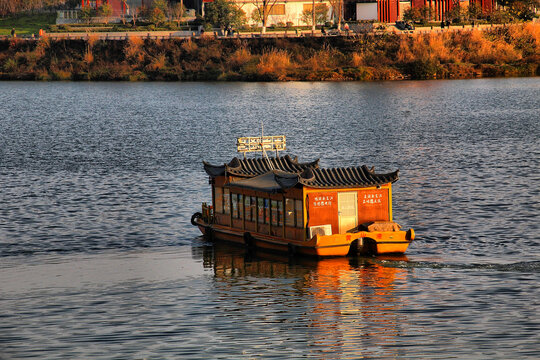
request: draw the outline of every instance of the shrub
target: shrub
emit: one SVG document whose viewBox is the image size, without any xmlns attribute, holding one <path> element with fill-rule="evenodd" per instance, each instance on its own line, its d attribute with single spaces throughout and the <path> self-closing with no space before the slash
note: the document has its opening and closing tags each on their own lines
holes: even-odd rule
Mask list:
<svg viewBox="0 0 540 360">
<path fill-rule="evenodd" d="M 251 60 L 253 57 L 251 54 L 250 50 L 243 46 L 238 49 L 229 56 L 227 63 L 231 65 L 233 68 L 242 66 Z"/>
<path fill-rule="evenodd" d="M 130 36 L 124 48 L 124 56 L 129 62 L 137 64 L 141 64 L 144 60 L 144 54 L 143 50 L 144 40 L 140 37 L 135 36 L 131 37 Z"/>
<path fill-rule="evenodd" d="M 284 50 L 279 50 L 274 48 L 270 50 L 264 51 L 260 58 L 257 66 L 257 70 L 260 75 L 269 75 L 278 79 L 283 79 L 286 74 L 287 70 L 291 67 L 291 62 L 289 54 Z"/>
<path fill-rule="evenodd" d="M 351 58 L 351 66 L 356 67 L 360 67 L 364 65 L 364 59 L 363 54 L 362 54 L 358 52 L 353 52 Z"/>
<path fill-rule="evenodd" d="M 410 74 L 413 79 L 431 79 L 436 78 L 438 67 L 434 60 L 428 59 L 418 59 L 420 60 L 415 60 L 411 62 L 406 65 L 406 70 L 408 74 Z"/>
<path fill-rule="evenodd" d="M 18 68 L 18 64 L 15 58 L 8 58 L 3 65 L 3 69 L 4 71 L 9 73 L 12 72 L 16 72 Z"/>
<path fill-rule="evenodd" d="M 147 70 L 152 71 L 159 71 L 165 69 L 167 64 L 167 60 L 166 55 L 162 53 L 153 58 L 150 63 L 146 67 Z"/>
</svg>

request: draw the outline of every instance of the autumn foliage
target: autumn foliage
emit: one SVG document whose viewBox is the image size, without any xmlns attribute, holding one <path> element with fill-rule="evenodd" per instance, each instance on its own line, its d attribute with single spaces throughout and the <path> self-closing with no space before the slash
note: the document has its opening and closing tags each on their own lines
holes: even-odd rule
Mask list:
<svg viewBox="0 0 540 360">
<path fill-rule="evenodd" d="M 319 80 L 353 80 L 466 78 L 482 76 L 534 76 L 540 74 L 540 24 L 528 23 L 503 27 L 497 27 L 487 31 L 471 30 L 413 35 L 385 34 L 377 35 L 369 34 L 356 37 L 219 39 L 214 38 L 153 40 L 133 36 L 126 40 L 101 40 L 91 37 L 85 40 L 51 40 L 45 37 L 37 41 L 26 41 L 15 39 L 0 41 L 0 79 L 58 80 L 122 80 L 126 81 L 157 80 L 181 81 L 192 80 L 233 80 L 256 81 Z"/>
</svg>

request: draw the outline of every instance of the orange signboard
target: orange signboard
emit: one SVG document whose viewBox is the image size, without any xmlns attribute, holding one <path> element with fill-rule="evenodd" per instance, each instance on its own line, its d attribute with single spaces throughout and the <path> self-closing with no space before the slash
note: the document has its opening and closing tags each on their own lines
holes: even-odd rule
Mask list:
<svg viewBox="0 0 540 360">
<path fill-rule="evenodd" d="M 368 190 L 358 190 L 358 223 L 361 224 L 368 221 L 386 221 L 390 220 L 389 211 L 389 202 L 388 189 L 372 189 Z"/>
</svg>

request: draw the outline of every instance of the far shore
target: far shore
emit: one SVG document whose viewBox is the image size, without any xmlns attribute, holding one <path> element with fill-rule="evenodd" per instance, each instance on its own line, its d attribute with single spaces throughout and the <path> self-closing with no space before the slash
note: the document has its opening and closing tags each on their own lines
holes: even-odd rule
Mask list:
<svg viewBox="0 0 540 360">
<path fill-rule="evenodd" d="M 355 37 L 361 35 L 365 35 L 365 33 L 356 33 L 352 31 L 348 32 L 334 30 L 333 32 L 329 30 L 325 35 L 319 27 L 314 31 L 304 29 L 296 30 L 292 29 L 288 30 L 269 30 L 263 34 L 260 32 L 235 32 L 234 35 L 226 35 L 222 33 L 217 29 L 205 32 L 201 34 L 197 31 L 179 30 L 171 31 L 90 31 L 62 32 L 47 32 L 43 35 L 53 40 L 70 39 L 85 39 L 93 37 L 100 40 L 125 40 L 131 37 L 141 37 L 153 39 L 186 38 L 212 37 L 221 39 L 226 38 L 256 38 L 263 37 L 267 38 L 300 37 L 331 37 L 336 36 Z M 413 35 L 432 33 L 438 33 L 479 30 L 482 31 L 487 31 L 497 27 L 505 27 L 510 25 L 500 24 L 480 24 L 472 25 L 469 24 L 465 25 L 452 25 L 442 28 L 439 26 L 418 26 L 411 30 L 399 30 L 392 26 L 382 30 L 370 32 L 372 34 L 380 34 Z M 18 36 L 19 39 L 30 40 L 38 40 L 43 37 L 38 34 L 27 34 L 22 36 Z M 0 40 L 11 39 L 9 35 L 0 36 Z"/>
<path fill-rule="evenodd" d="M 339 81 L 423 79 L 455 79 L 492 77 L 540 76 L 540 23 L 527 23 L 506 26 L 454 26 L 445 29 L 417 28 L 413 31 L 386 31 L 362 34 L 323 35 L 319 31 L 313 34 L 309 31 L 265 34 L 245 33 L 233 36 L 221 36 L 217 33 L 193 34 L 178 34 L 174 32 L 108 33 L 63 33 L 47 34 L 40 38 L 0 38 L 0 80 L 147 81 Z"/>
</svg>

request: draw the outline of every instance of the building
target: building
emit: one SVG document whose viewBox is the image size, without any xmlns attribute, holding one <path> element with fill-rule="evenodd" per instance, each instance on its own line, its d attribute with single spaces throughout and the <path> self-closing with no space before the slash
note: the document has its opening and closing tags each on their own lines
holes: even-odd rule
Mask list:
<svg viewBox="0 0 540 360">
<path fill-rule="evenodd" d="M 98 9 L 102 4 L 107 4 L 111 6 L 112 10 L 112 17 L 121 17 L 123 14 L 128 16 L 134 14 L 137 8 L 144 6 L 151 6 L 153 0 L 94 0 L 80 0 L 82 9 L 88 7 Z"/>
</svg>

